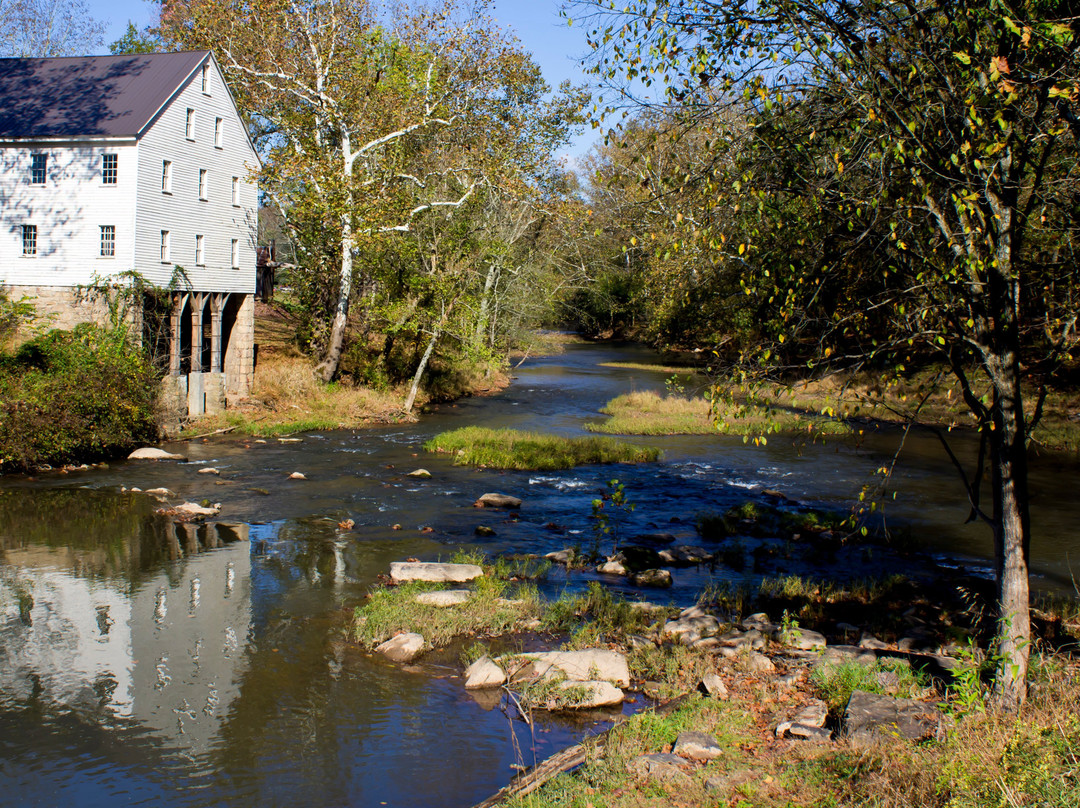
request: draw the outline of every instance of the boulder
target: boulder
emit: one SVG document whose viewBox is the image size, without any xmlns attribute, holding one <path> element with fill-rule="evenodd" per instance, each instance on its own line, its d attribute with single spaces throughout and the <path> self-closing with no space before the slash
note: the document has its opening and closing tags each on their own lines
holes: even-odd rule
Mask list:
<svg viewBox="0 0 1080 808">
<path fill-rule="evenodd" d="M 176 506 L 172 510 L 182 515 L 201 517 L 212 516 L 217 515 L 220 511 L 220 503 L 214 504 L 208 507 L 205 507 L 193 502 L 185 502 Z"/>
<path fill-rule="evenodd" d="M 408 663 L 413 661 L 423 652 L 425 641 L 421 634 L 411 633 L 404 633 L 396 636 L 378 646 L 375 650 L 394 662 L 401 663 Z"/>
<path fill-rule="evenodd" d="M 712 555 L 701 547 L 686 545 L 681 545 L 659 551 L 659 558 L 665 563 L 669 564 L 688 565 L 700 564 L 712 559 Z"/>
<path fill-rule="evenodd" d="M 747 630 L 755 629 L 765 634 L 770 634 L 776 631 L 778 626 L 770 620 L 767 614 L 763 613 L 756 613 L 749 616 L 742 621 L 743 628 Z"/>
<path fill-rule="evenodd" d="M 545 555 L 544 557 L 554 562 L 566 565 L 570 563 L 576 554 L 574 550 L 569 548 L 563 550 L 552 552 Z"/>
<path fill-rule="evenodd" d="M 818 632 L 807 629 L 793 628 L 785 631 L 781 626 L 773 635 L 776 640 L 789 647 L 804 651 L 817 651 L 824 650 L 827 645 L 826 637 Z"/>
<path fill-rule="evenodd" d="M 698 761 L 706 761 L 722 756 L 723 750 L 712 736 L 705 733 L 693 731 L 687 731 L 679 734 L 672 749 L 672 753 L 678 756 Z"/>
<path fill-rule="evenodd" d="M 624 692 L 607 681 L 567 681 L 560 684 L 560 692 L 545 705 L 546 709 L 552 710 L 571 709 L 590 709 L 617 705 L 622 703 L 624 699 Z"/>
<path fill-rule="evenodd" d="M 866 665 L 875 665 L 878 656 L 871 650 L 857 646 L 841 645 L 834 645 L 826 647 L 819 662 L 819 666 L 849 663 L 856 663 Z"/>
<path fill-rule="evenodd" d="M 488 656 L 484 656 L 470 665 L 465 672 L 465 689 L 473 689 L 499 687 L 506 683 L 507 677 L 503 669 Z"/>
<path fill-rule="evenodd" d="M 474 534 L 479 537 L 493 537 L 496 535 L 496 531 L 489 526 L 479 525 L 474 528 Z"/>
<path fill-rule="evenodd" d="M 185 456 L 168 452 L 156 447 L 144 447 L 135 450 L 129 454 L 128 460 L 186 460 Z"/>
<path fill-rule="evenodd" d="M 735 628 L 718 637 L 719 644 L 726 647 L 738 649 L 747 648 L 756 650 L 764 647 L 766 643 L 765 638 L 760 631 L 753 629 L 744 632 L 740 632 Z"/>
<path fill-rule="evenodd" d="M 628 570 L 637 571 L 659 567 L 663 563 L 657 551 L 652 548 L 633 545 L 624 546 L 612 559 L 621 561 Z"/>
<path fill-rule="evenodd" d="M 861 746 L 871 743 L 876 736 L 899 737 L 914 741 L 918 741 L 940 737 L 944 731 L 941 711 L 932 705 L 913 699 L 903 699 L 856 690 L 851 696 L 844 713 L 844 728 L 854 746 Z"/>
<path fill-rule="evenodd" d="M 631 581 L 635 586 L 644 587 L 671 587 L 673 582 L 670 571 L 662 569 L 651 569 L 642 571 L 633 575 Z"/>
<path fill-rule="evenodd" d="M 406 476 L 414 478 L 425 479 L 429 479 L 433 476 L 428 470 L 421 468 L 408 473 Z"/>
<path fill-rule="evenodd" d="M 483 576 L 483 571 L 480 566 L 471 564 L 461 564 L 426 562 L 391 562 L 390 578 L 395 582 L 412 581 L 445 582 L 461 583 L 470 581 Z"/>
<path fill-rule="evenodd" d="M 475 501 L 474 507 L 502 508 L 511 509 L 519 509 L 522 504 L 522 499 L 501 493 L 485 493 Z"/>
<path fill-rule="evenodd" d="M 417 595 L 414 600 L 418 603 L 443 608 L 455 606 L 462 604 L 469 600 L 473 593 L 469 590 L 439 590 L 441 591 L 424 592 Z"/>
<path fill-rule="evenodd" d="M 881 641 L 873 635 L 865 631 L 861 636 L 858 646 L 863 649 L 880 650 L 885 650 L 889 648 L 888 644 Z"/>
<path fill-rule="evenodd" d="M 683 788 L 690 786 L 693 781 L 680 767 L 687 764 L 685 760 L 673 754 L 663 753 L 655 753 L 636 757 L 627 764 L 628 771 L 636 776 L 671 784 Z"/>
<path fill-rule="evenodd" d="M 716 673 L 709 673 L 704 675 L 697 689 L 704 694 L 717 699 L 726 699 L 730 696 L 728 690 L 722 679 Z"/>
<path fill-rule="evenodd" d="M 556 651 L 521 654 L 513 657 L 526 663 L 515 676 L 516 680 L 535 678 L 547 678 L 560 673 L 570 680 L 578 682 L 603 680 L 611 682 L 621 687 L 627 687 L 630 681 L 628 664 L 625 656 L 615 651 L 600 649 L 587 649 L 578 651 Z"/>
<path fill-rule="evenodd" d="M 667 622 L 663 628 L 661 636 L 678 639 L 683 645 L 692 645 L 705 637 L 712 637 L 718 634 L 720 629 L 720 621 L 714 616 L 703 613 L 699 614 L 692 609 L 686 610 L 675 620 Z"/>
</svg>

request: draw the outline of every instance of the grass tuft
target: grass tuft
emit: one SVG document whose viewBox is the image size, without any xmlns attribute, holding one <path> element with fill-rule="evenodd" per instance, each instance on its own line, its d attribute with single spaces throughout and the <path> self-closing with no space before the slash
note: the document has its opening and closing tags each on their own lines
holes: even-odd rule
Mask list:
<svg viewBox="0 0 1080 808">
<path fill-rule="evenodd" d="M 572 468 L 579 465 L 622 462 L 650 462 L 660 459 L 660 450 L 618 442 L 604 438 L 568 438 L 514 430 L 467 427 L 440 434 L 423 446 L 427 451 L 454 454 L 454 464 L 492 468 L 526 470 L 554 470 Z"/>
</svg>

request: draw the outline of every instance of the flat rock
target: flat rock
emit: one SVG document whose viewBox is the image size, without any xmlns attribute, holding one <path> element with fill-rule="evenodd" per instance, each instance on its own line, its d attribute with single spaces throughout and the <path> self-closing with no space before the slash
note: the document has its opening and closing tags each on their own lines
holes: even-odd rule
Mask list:
<svg viewBox="0 0 1080 808">
<path fill-rule="evenodd" d="M 485 493 L 475 501 L 474 507 L 504 508 L 511 509 L 519 509 L 522 504 L 522 499 L 501 493 Z"/>
<path fill-rule="evenodd" d="M 858 644 L 860 648 L 875 650 L 884 650 L 890 648 L 887 644 L 881 641 L 873 635 L 865 631 L 862 635 Z"/>
<path fill-rule="evenodd" d="M 844 728 L 854 746 L 859 746 L 872 742 L 875 736 L 899 737 L 914 741 L 936 738 L 943 732 L 942 715 L 935 706 L 913 699 L 903 699 L 856 690 L 850 697 L 844 716 Z"/>
<path fill-rule="evenodd" d="M 720 630 L 720 622 L 716 617 L 706 614 L 698 616 L 681 616 L 676 620 L 666 622 L 661 633 L 665 637 L 677 639 L 684 645 L 692 645 L 704 638 L 716 636 Z"/>
<path fill-rule="evenodd" d="M 764 647 L 766 643 L 765 638 L 760 631 L 753 629 L 744 632 L 740 632 L 736 628 L 718 636 L 719 644 L 726 647 L 738 649 L 747 648 L 756 650 Z"/>
<path fill-rule="evenodd" d="M 390 572 L 391 578 L 394 582 L 411 581 L 446 582 L 464 583 L 483 576 L 483 570 L 479 565 L 426 562 L 392 562 Z"/>
<path fill-rule="evenodd" d="M 563 549 L 565 550 L 556 551 L 546 554 L 544 557 L 556 563 L 564 564 L 569 564 L 575 553 L 575 551 L 571 549 Z"/>
<path fill-rule="evenodd" d="M 548 710 L 577 709 L 590 709 L 617 705 L 622 703 L 624 699 L 624 692 L 607 681 L 567 681 L 560 684 L 560 693 L 545 705 Z"/>
<path fill-rule="evenodd" d="M 747 630 L 755 629 L 765 634 L 771 633 L 777 630 L 778 626 L 771 621 L 766 613 L 755 613 L 745 618 L 742 622 L 743 628 Z"/>
<path fill-rule="evenodd" d="M 199 469 L 197 473 L 202 474 L 220 475 L 220 470 L 216 468 L 212 467 L 204 467 L 206 468 Z"/>
<path fill-rule="evenodd" d="M 306 475 L 301 472 L 294 472 L 289 474 L 288 478 L 295 480 L 307 480 Z"/>
<path fill-rule="evenodd" d="M 700 761 L 712 760 L 722 755 L 723 750 L 712 736 L 705 733 L 694 731 L 687 731 L 679 734 L 673 748 L 672 753 L 678 756 Z"/>
<path fill-rule="evenodd" d="M 809 727 L 804 725 L 796 724 L 789 729 L 788 734 L 790 737 L 794 737 L 813 742 L 820 743 L 830 742 L 832 739 L 832 734 L 829 730 L 822 727 Z"/>
<path fill-rule="evenodd" d="M 822 728 L 826 722 L 828 709 L 825 702 L 817 699 L 813 699 L 808 703 L 789 721 L 783 722 L 777 726 L 775 733 L 778 738 L 784 737 L 793 727 L 798 726 L 805 728 Z"/>
<path fill-rule="evenodd" d="M 825 648 L 818 665 L 833 665 L 847 663 L 855 663 L 865 665 L 875 665 L 878 655 L 872 650 L 856 646 L 844 645 L 833 645 Z"/>
<path fill-rule="evenodd" d="M 159 488 L 147 489 L 145 493 L 162 498 L 170 498 L 175 496 L 175 493 L 169 489 L 160 486 Z"/>
<path fill-rule="evenodd" d="M 421 604 L 445 608 L 463 604 L 471 598 L 473 593 L 469 590 L 439 590 L 441 591 L 424 592 L 417 595 L 414 600 Z"/>
<path fill-rule="evenodd" d="M 580 682 L 587 681 L 609 681 L 621 687 L 628 687 L 630 680 L 627 659 L 622 653 L 604 649 L 587 649 L 576 651 L 556 651 L 532 653 L 517 655 L 515 659 L 527 661 L 527 665 L 521 670 L 520 675 L 525 678 L 546 678 L 561 672 L 567 679 Z"/>
<path fill-rule="evenodd" d="M 465 672 L 465 689 L 474 689 L 500 687 L 506 682 L 507 678 L 505 671 L 487 655 L 469 665 Z"/>
<path fill-rule="evenodd" d="M 662 569 L 651 569 L 649 570 L 644 570 L 632 576 L 631 580 L 634 585 L 645 587 L 668 587 L 672 586 L 673 580 L 670 571 Z"/>
<path fill-rule="evenodd" d="M 414 633 L 404 633 L 396 636 L 378 646 L 375 650 L 394 662 L 401 663 L 412 662 L 423 652 L 425 641 L 422 635 Z"/>
<path fill-rule="evenodd" d="M 205 507 L 193 502 L 185 502 L 174 507 L 173 510 L 183 515 L 196 516 L 204 517 L 217 515 L 220 511 L 220 504 L 215 504 L 208 507 Z"/>
<path fill-rule="evenodd" d="M 683 564 L 690 565 L 703 563 L 712 559 L 712 554 L 699 546 L 682 545 L 661 550 L 658 555 L 660 559 L 666 564 Z"/>
<path fill-rule="evenodd" d="M 409 472 L 406 476 L 413 478 L 426 479 L 430 479 L 432 475 L 428 470 L 422 468 Z"/>
<path fill-rule="evenodd" d="M 713 698 L 722 699 L 726 699 L 730 696 L 728 690 L 722 679 L 716 673 L 709 673 L 704 675 L 697 689 L 701 692 Z"/>
<path fill-rule="evenodd" d="M 636 757 L 627 764 L 628 771 L 638 777 L 651 779 L 683 787 L 691 785 L 693 781 L 680 767 L 686 764 L 685 760 L 675 755 L 666 753 L 655 753 Z"/>
<path fill-rule="evenodd" d="M 144 447 L 135 450 L 129 454 L 128 459 L 133 460 L 186 460 L 185 456 L 179 454 L 171 453 L 156 447 Z"/>
</svg>

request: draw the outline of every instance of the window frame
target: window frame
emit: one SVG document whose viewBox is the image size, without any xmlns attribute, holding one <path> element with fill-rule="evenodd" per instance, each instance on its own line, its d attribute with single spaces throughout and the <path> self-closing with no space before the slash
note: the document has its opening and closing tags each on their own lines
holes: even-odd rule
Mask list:
<svg viewBox="0 0 1080 808">
<path fill-rule="evenodd" d="M 239 238 L 231 238 L 231 267 L 234 269 L 240 269 L 240 263 Z"/>
<path fill-rule="evenodd" d="M 200 201 L 208 201 L 209 177 L 209 170 L 201 167 L 198 171 L 198 197 Z"/>
<path fill-rule="evenodd" d="M 103 153 L 102 157 L 101 180 L 103 185 L 110 185 L 114 186 L 118 184 L 118 153 Z"/>
<path fill-rule="evenodd" d="M 202 93 L 209 96 L 210 94 L 209 78 L 210 74 L 210 66 L 209 62 L 205 62 L 202 66 L 201 71 L 201 89 Z"/>
<path fill-rule="evenodd" d="M 231 179 L 231 189 L 232 205 L 236 207 L 240 207 L 240 182 L 239 177 L 233 176 Z"/>
<path fill-rule="evenodd" d="M 196 234 L 195 239 L 195 265 L 202 267 L 206 266 L 205 259 L 205 236 L 201 234 Z"/>
<path fill-rule="evenodd" d="M 172 171 L 173 161 L 165 159 L 163 159 L 162 180 L 162 194 L 172 194 Z"/>
<path fill-rule="evenodd" d="M 214 138 L 214 147 L 217 149 L 223 149 L 223 138 L 224 120 L 220 117 L 215 117 Z"/>
<path fill-rule="evenodd" d="M 116 258 L 116 229 L 115 225 L 100 225 L 100 242 L 99 257 L 104 258 Z"/>
<path fill-rule="evenodd" d="M 187 108 L 185 116 L 185 138 L 190 141 L 195 142 L 195 114 L 196 112 L 194 108 Z"/>
<path fill-rule="evenodd" d="M 32 152 L 31 157 L 30 180 L 30 185 L 46 185 L 48 178 L 48 152 Z M 39 159 L 41 164 L 38 165 Z"/>
<path fill-rule="evenodd" d="M 171 234 L 169 230 L 161 230 L 161 263 L 171 263 Z"/>
<path fill-rule="evenodd" d="M 38 229 L 36 224 L 21 224 L 22 248 L 22 257 L 33 258 L 38 256 Z"/>
</svg>

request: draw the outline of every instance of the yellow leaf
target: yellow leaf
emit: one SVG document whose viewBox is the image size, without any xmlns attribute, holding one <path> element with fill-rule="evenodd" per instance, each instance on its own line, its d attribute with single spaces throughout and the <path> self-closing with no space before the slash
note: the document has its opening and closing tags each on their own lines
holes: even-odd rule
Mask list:
<svg viewBox="0 0 1080 808">
<path fill-rule="evenodd" d="M 738 249 L 738 253 L 741 255 L 745 253 L 746 249 L 746 245 L 747 244 L 743 243 L 739 245 Z"/>
</svg>

